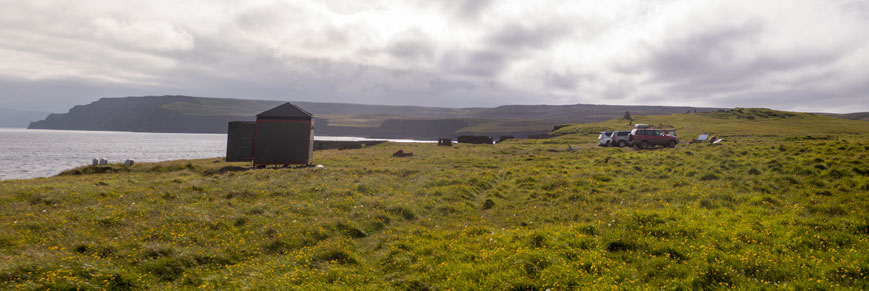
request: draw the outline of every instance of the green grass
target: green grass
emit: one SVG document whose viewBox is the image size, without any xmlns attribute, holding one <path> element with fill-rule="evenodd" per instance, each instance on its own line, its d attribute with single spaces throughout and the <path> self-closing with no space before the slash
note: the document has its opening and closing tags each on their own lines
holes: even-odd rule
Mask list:
<svg viewBox="0 0 869 291">
<path fill-rule="evenodd" d="M 0 182 L 0 288 L 7 289 L 305 289 L 494 290 L 655 289 L 806 289 L 869 288 L 869 194 L 869 126 L 865 123 L 804 114 L 742 118 L 764 113 L 742 112 L 636 117 L 636 122 L 670 125 L 678 129 L 683 140 L 696 133 L 716 134 L 727 138 L 723 145 L 681 144 L 674 149 L 638 150 L 594 147 L 599 129 L 627 128 L 625 120 L 576 125 L 560 129 L 558 138 L 546 140 L 512 140 L 494 145 L 385 144 L 356 150 L 315 151 L 315 161 L 326 168 L 244 170 L 241 164 L 212 159 L 103 167 L 73 169 L 57 177 Z M 415 155 L 397 159 L 390 155 L 400 148 Z M 567 152 L 567 144 L 580 144 L 581 150 Z"/>
</svg>

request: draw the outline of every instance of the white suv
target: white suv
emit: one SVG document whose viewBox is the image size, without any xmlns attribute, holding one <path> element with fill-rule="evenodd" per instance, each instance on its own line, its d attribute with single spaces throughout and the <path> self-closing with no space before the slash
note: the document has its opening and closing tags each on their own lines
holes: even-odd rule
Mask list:
<svg viewBox="0 0 869 291">
<path fill-rule="evenodd" d="M 613 132 L 611 131 L 605 131 L 600 133 L 598 143 L 599 146 L 610 146 L 611 142 L 611 136 Z"/>
</svg>

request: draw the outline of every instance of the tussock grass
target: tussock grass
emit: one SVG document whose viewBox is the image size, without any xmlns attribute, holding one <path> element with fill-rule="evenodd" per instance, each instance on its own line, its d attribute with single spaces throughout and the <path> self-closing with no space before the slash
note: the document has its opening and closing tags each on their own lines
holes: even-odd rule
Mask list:
<svg viewBox="0 0 869 291">
<path fill-rule="evenodd" d="M 560 137 L 547 140 L 511 140 L 495 145 L 382 144 L 357 150 L 315 152 L 315 160 L 326 168 L 247 170 L 247 165 L 211 159 L 137 164 L 130 168 L 114 165 L 73 169 L 53 178 L 0 181 L 0 289 L 287 289 L 410 289 L 566 290 L 585 289 L 711 289 L 737 287 L 747 289 L 866 289 L 869 260 L 869 128 L 866 123 L 795 113 L 744 108 L 740 111 L 666 116 L 637 116 L 635 122 L 670 125 L 678 129 L 683 140 L 696 133 L 715 134 L 728 140 L 720 146 L 681 144 L 674 149 L 640 150 L 596 147 L 597 132 L 627 127 L 623 120 L 569 126 L 559 129 Z M 415 152 L 413 157 L 398 159 L 390 157 L 398 149 Z M 566 144 L 580 144 L 581 151 L 568 151 Z"/>
</svg>

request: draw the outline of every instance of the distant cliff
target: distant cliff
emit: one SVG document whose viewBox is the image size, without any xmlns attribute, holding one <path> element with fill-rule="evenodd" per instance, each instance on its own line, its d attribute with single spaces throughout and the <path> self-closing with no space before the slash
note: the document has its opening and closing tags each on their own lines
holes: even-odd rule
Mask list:
<svg viewBox="0 0 869 291">
<path fill-rule="evenodd" d="M 227 122 L 235 120 L 254 120 L 251 116 L 223 114 L 210 115 L 192 114 L 165 108 L 165 105 L 177 102 L 183 102 L 191 104 L 200 104 L 198 98 L 181 96 L 162 96 L 160 97 L 126 98 L 103 98 L 90 104 L 74 106 L 68 113 L 60 114 L 51 114 L 44 120 L 32 122 L 28 128 L 37 129 L 84 130 L 113 131 L 156 132 L 213 133 L 222 133 L 227 131 Z"/>
<path fill-rule="evenodd" d="M 601 121 L 619 117 L 627 110 L 636 115 L 648 115 L 711 111 L 718 108 L 704 108 L 653 106 L 625 106 L 603 105 L 514 105 L 491 108 L 453 108 L 348 104 L 338 103 L 292 102 L 315 115 L 315 131 L 317 135 L 431 139 L 464 134 L 509 135 L 523 136 L 548 132 L 555 124 Z M 28 128 L 35 129 L 89 130 L 114 131 L 201 133 L 226 133 L 228 121 L 245 120 L 255 120 L 255 114 L 279 105 L 285 101 L 229 99 L 182 96 L 149 96 L 141 97 L 103 98 L 90 104 L 75 106 L 67 113 L 50 115 L 44 120 L 32 122 Z"/>
</svg>

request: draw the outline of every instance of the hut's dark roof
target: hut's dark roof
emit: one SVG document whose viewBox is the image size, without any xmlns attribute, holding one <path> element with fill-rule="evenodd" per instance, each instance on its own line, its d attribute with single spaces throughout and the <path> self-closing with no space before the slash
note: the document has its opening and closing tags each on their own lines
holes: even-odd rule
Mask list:
<svg viewBox="0 0 869 291">
<path fill-rule="evenodd" d="M 293 104 L 289 103 L 286 103 L 261 113 L 257 115 L 257 119 L 295 119 L 310 120 L 313 116 L 312 114 L 304 110 Z"/>
</svg>

